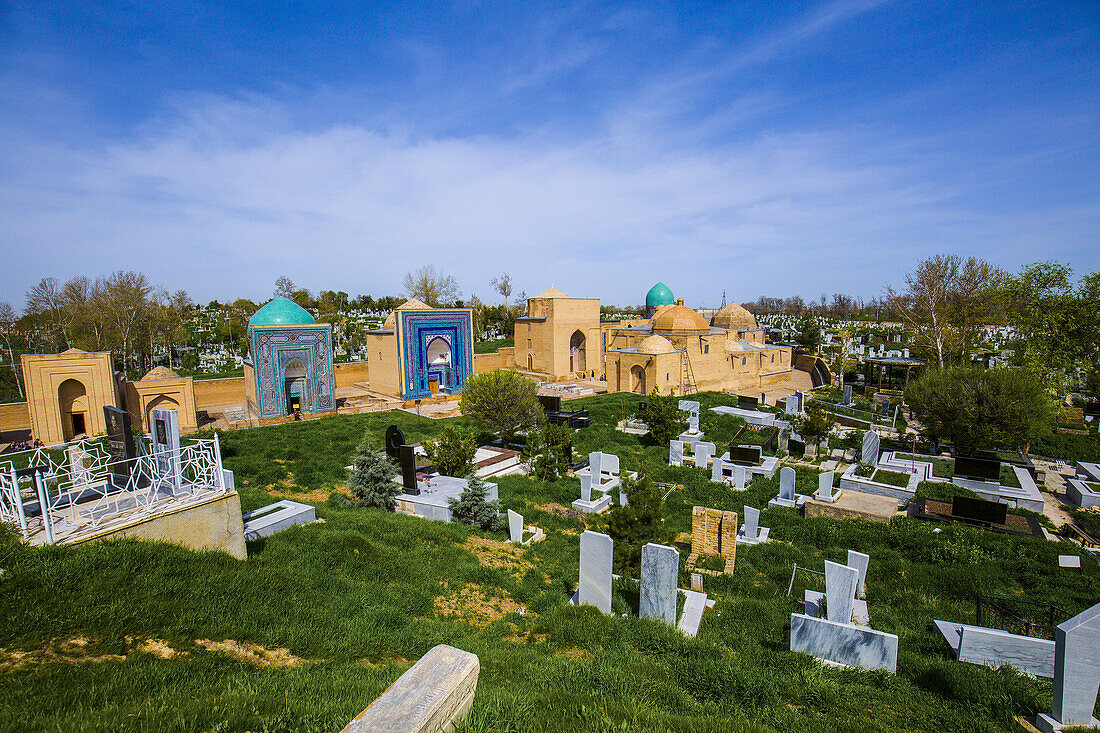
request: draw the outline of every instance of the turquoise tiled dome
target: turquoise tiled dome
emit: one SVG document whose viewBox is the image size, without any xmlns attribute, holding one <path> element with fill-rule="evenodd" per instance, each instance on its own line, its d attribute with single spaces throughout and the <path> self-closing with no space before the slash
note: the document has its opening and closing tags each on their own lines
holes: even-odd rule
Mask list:
<svg viewBox="0 0 1100 733">
<path fill-rule="evenodd" d="M 285 297 L 280 296 L 271 300 L 257 311 L 249 321 L 249 326 L 297 325 L 315 324 L 316 320 L 309 312 L 293 301 Z"/>
<path fill-rule="evenodd" d="M 648 291 L 646 298 L 646 304 L 647 308 L 655 308 L 664 305 L 673 305 L 675 301 L 672 291 L 663 282 L 659 282 Z"/>
</svg>

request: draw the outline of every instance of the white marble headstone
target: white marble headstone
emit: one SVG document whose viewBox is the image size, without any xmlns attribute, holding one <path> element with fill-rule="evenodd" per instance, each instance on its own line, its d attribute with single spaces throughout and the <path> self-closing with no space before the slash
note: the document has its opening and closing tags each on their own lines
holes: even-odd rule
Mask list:
<svg viewBox="0 0 1100 733">
<path fill-rule="evenodd" d="M 858 571 L 857 595 L 862 598 L 865 594 L 866 577 L 869 565 L 869 557 L 867 554 L 848 549 L 847 560 L 847 566 L 854 568 Z"/>
<path fill-rule="evenodd" d="M 706 468 L 709 462 L 714 456 L 716 452 L 716 446 L 711 442 L 698 441 L 693 446 L 693 453 L 696 467 Z"/>
<path fill-rule="evenodd" d="M 758 509 L 746 505 L 743 509 L 744 521 L 743 530 L 744 536 L 748 539 L 756 539 L 759 534 L 759 519 L 760 513 Z"/>
<path fill-rule="evenodd" d="M 677 589 L 679 566 L 679 553 L 675 548 L 654 543 L 648 543 L 642 549 L 641 585 L 639 603 L 639 615 L 644 618 L 656 618 L 672 625 L 677 625 Z"/>
<path fill-rule="evenodd" d="M 1095 725 L 1092 715 L 1100 685 L 1100 625 L 1100 604 L 1098 604 L 1057 626 L 1056 636 L 1053 703 L 1052 719 L 1062 725 Z"/>
<path fill-rule="evenodd" d="M 719 456 L 713 459 L 711 466 L 711 482 L 722 482 L 724 479 L 724 466 L 727 465 Z"/>
<path fill-rule="evenodd" d="M 825 560 L 826 592 L 826 611 L 828 620 L 836 623 L 851 624 L 859 575 L 858 569 Z"/>
<path fill-rule="evenodd" d="M 834 471 L 827 471 L 819 474 L 817 494 L 817 498 L 828 501 L 832 499 L 833 491 Z"/>
<path fill-rule="evenodd" d="M 880 436 L 873 430 L 868 430 L 863 437 L 861 457 L 861 462 L 873 465 L 877 465 L 879 457 L 880 443 Z"/>
<path fill-rule="evenodd" d="M 744 490 L 746 483 L 746 476 L 747 472 L 746 467 L 738 464 L 734 464 L 733 468 L 734 490 Z"/>
<path fill-rule="evenodd" d="M 670 440 L 670 447 L 669 466 L 682 466 L 683 458 L 684 442 L 680 440 Z"/>
<path fill-rule="evenodd" d="M 587 530 L 580 535 L 580 582 L 577 601 L 582 604 L 586 603 L 594 605 L 605 613 L 611 613 L 611 596 L 613 541 L 608 535 Z"/>
<path fill-rule="evenodd" d="M 796 395 L 792 394 L 785 397 L 785 412 L 789 414 L 798 414 L 798 399 Z"/>
<path fill-rule="evenodd" d="M 522 543 L 523 523 L 523 516 L 510 509 L 506 511 L 507 513 L 510 541 L 517 544 Z"/>
<path fill-rule="evenodd" d="M 780 498 L 786 500 L 795 501 L 795 492 L 796 472 L 794 468 L 787 466 L 781 469 L 780 474 Z"/>
</svg>

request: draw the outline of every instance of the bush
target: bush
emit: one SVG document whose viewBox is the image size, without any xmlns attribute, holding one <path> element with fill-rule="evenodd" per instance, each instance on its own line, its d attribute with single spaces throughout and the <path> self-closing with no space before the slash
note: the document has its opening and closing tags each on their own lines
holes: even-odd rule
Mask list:
<svg viewBox="0 0 1100 733">
<path fill-rule="evenodd" d="M 678 407 L 679 398 L 673 395 L 661 395 L 655 387 L 648 399 L 645 418 L 650 430 L 650 435 L 658 445 L 666 445 L 686 428 L 687 423 Z"/>
<path fill-rule="evenodd" d="M 664 525 L 664 501 L 662 491 L 649 477 L 643 466 L 635 480 L 623 475 L 621 490 L 626 493 L 628 505 L 614 508 L 610 513 L 608 521 L 608 533 L 614 541 L 614 563 L 620 573 L 636 576 L 640 570 L 642 547 L 649 542 L 667 544 L 673 537 L 673 532 Z"/>
<path fill-rule="evenodd" d="M 505 444 L 511 441 L 515 434 L 539 426 L 544 420 L 544 414 L 537 397 L 537 385 L 517 371 L 500 369 L 480 374 L 471 375 L 465 383 L 460 400 L 462 414 L 477 424 L 499 435 Z"/>
<path fill-rule="evenodd" d="M 465 476 L 473 471 L 473 461 L 478 447 L 478 443 L 475 438 L 461 433 L 452 426 L 448 424 L 437 439 L 424 440 L 423 444 L 428 457 L 439 472 L 444 475 L 456 477 Z"/>
<path fill-rule="evenodd" d="M 468 485 L 459 498 L 450 498 L 449 503 L 452 520 L 458 522 L 479 527 L 484 530 L 490 530 L 495 529 L 499 522 L 500 506 L 497 500 L 487 501 L 488 487 L 485 482 L 472 475 L 467 477 Z"/>
<path fill-rule="evenodd" d="M 402 485 L 393 482 L 398 472 L 398 467 L 383 454 L 375 451 L 368 430 L 357 449 L 358 453 L 353 463 L 348 482 L 348 487 L 360 506 L 371 506 L 393 511 L 396 505 L 395 497 L 403 491 Z"/>
</svg>

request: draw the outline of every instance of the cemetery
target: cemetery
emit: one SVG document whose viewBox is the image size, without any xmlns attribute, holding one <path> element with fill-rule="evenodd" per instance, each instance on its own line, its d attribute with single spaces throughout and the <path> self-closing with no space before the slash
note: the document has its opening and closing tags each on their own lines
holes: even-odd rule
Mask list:
<svg viewBox="0 0 1100 733">
<path fill-rule="evenodd" d="M 447 425 L 467 426 L 463 418 L 427 419 L 405 411 L 343 415 L 218 434 L 223 480 L 240 498 L 248 558 L 128 539 L 44 548 L 20 543 L 18 530 L 0 536 L 0 611 L 8 621 L 0 635 L 0 662 L 9 694 L 0 698 L 0 728 L 40 730 L 88 726 L 141 731 L 148 715 L 170 730 L 388 730 L 393 720 L 464 718 L 462 730 L 603 730 L 629 725 L 641 730 L 832 730 L 855 714 L 864 730 L 1017 730 L 1017 715 L 1049 731 L 1095 716 L 1095 693 L 1081 659 L 1093 659 L 1100 563 L 1068 539 L 990 531 L 981 522 L 931 522 L 897 513 L 897 500 L 844 487 L 842 464 L 833 473 L 780 454 L 774 428 L 715 407 L 741 409 L 736 396 L 710 392 L 691 396 L 699 405 L 698 439 L 684 442 L 678 466 L 667 444 L 620 431 L 623 395 L 588 395 L 570 403 L 587 412 L 592 425 L 573 434 L 575 454 L 588 463 L 551 481 L 513 472 L 491 476 L 501 515 L 492 530 L 438 518 L 466 479 L 431 475 L 413 447 L 438 436 Z M 612 539 L 615 512 L 624 507 L 623 479 L 643 473 L 662 485 L 664 538 L 643 543 L 635 571 L 622 571 L 621 540 Z M 390 425 L 402 434 L 394 437 L 397 502 L 410 504 L 412 514 L 356 505 L 346 494 L 347 469 L 366 430 L 381 451 Z M 1042 601 L 1049 638 L 1029 636 L 1006 615 L 976 615 L 974 592 Z M 94 484 L 107 465 L 95 444 L 79 444 L 93 460 L 49 450 L 52 470 Z M 109 698 L 73 709 L 55 704 L 59 693 L 73 684 L 111 690 Z M 888 521 L 870 521 L 843 508 L 862 495 L 890 502 Z M 896 447 L 884 440 L 875 465 L 908 474 Z M 181 487 L 194 473 L 181 445 Z M 170 485 L 177 472 L 169 458 L 158 476 Z M 411 481 L 401 472 L 402 455 L 413 460 Z M 646 397 L 626 396 L 628 415 Z M 214 435 L 199 432 L 195 443 L 213 446 Z M 810 513 L 811 505 L 837 512 L 837 518 Z M 1023 603 L 1015 616 L 1033 619 Z"/>
</svg>

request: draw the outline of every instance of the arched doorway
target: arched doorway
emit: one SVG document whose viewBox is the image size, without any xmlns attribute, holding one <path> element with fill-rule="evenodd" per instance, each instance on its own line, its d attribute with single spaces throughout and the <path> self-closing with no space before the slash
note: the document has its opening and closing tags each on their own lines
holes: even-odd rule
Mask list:
<svg viewBox="0 0 1100 733">
<path fill-rule="evenodd" d="M 582 331 L 576 330 L 572 335 L 570 341 L 570 372 L 583 372 L 587 371 L 585 337 Z"/>
<path fill-rule="evenodd" d="M 286 410 L 284 414 L 291 415 L 299 410 L 309 412 L 310 406 L 306 367 L 301 361 L 293 360 L 284 366 L 284 382 Z"/>
<path fill-rule="evenodd" d="M 639 365 L 635 365 L 630 369 L 631 379 L 631 391 L 640 394 L 647 394 L 646 387 L 646 377 L 644 368 Z"/>
<path fill-rule="evenodd" d="M 150 401 L 145 412 L 145 423 L 152 430 L 151 411 L 155 409 L 171 409 L 179 412 L 180 406 L 177 400 L 170 396 L 166 395 L 160 395 Z"/>
<path fill-rule="evenodd" d="M 434 380 L 437 385 L 437 389 L 451 386 L 451 368 L 452 352 L 450 343 L 444 338 L 437 336 L 429 341 L 425 354 L 429 384 L 424 386 L 430 388 L 430 383 Z"/>
<path fill-rule="evenodd" d="M 58 399 L 60 410 L 63 439 L 67 442 L 77 436 L 87 434 L 88 430 L 88 403 L 85 385 L 76 379 L 67 379 L 58 386 Z"/>
</svg>

